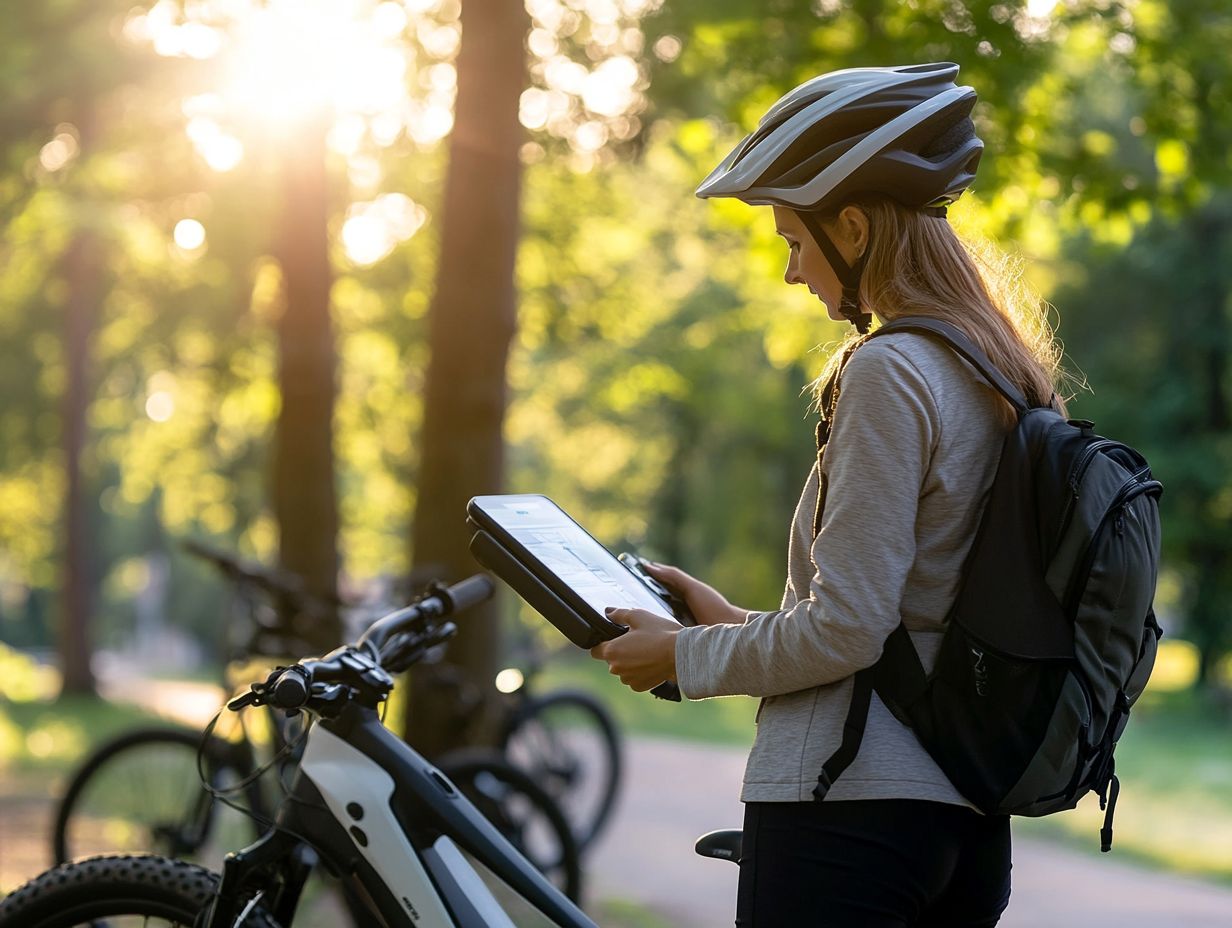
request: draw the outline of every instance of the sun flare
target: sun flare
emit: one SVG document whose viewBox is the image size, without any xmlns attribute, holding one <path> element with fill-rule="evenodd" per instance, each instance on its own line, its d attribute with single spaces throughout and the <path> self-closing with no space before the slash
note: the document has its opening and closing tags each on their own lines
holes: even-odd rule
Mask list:
<svg viewBox="0 0 1232 928">
<path fill-rule="evenodd" d="M 407 73 L 414 65 L 412 49 L 396 41 L 407 21 L 377 12 L 390 9 L 401 13 L 402 7 L 391 3 L 375 5 L 357 0 L 274 0 L 237 21 L 230 49 L 220 61 L 223 72 L 221 95 L 236 108 L 271 128 L 293 130 L 308 121 L 332 120 L 342 114 L 357 113 L 373 116 L 396 109 L 406 100 Z"/>
<path fill-rule="evenodd" d="M 305 131 L 323 131 L 328 149 L 345 160 L 349 179 L 356 190 L 378 189 L 382 173 L 372 151 L 407 137 L 420 146 L 438 143 L 452 130 L 456 75 L 451 60 L 461 34 L 449 11 L 437 9 L 449 0 L 420 0 L 414 10 L 394 0 L 207 0 L 185 5 L 161 0 L 147 11 L 133 14 L 123 28 L 129 40 L 149 45 L 157 54 L 206 61 L 205 81 L 181 102 L 186 135 L 205 164 L 216 173 L 236 170 L 253 149 L 299 144 Z M 349 260 L 360 265 L 374 263 L 419 229 L 426 217 L 422 208 L 402 194 L 385 194 L 370 202 L 351 205 L 339 241 Z"/>
</svg>

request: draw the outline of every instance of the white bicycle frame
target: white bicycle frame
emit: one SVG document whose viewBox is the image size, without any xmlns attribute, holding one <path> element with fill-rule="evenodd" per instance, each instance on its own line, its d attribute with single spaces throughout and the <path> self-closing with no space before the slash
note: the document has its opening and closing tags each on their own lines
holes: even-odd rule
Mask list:
<svg viewBox="0 0 1232 928">
<path fill-rule="evenodd" d="M 387 928 L 514 928 L 514 923 L 461 851 L 465 850 L 524 900 L 562 928 L 597 928 L 596 924 L 533 867 L 432 764 L 383 727 L 373 709 L 351 703 L 334 719 L 318 721 L 310 730 L 295 780 L 272 829 L 248 849 L 228 856 L 219 890 L 205 928 L 235 928 L 254 889 L 262 894 L 259 900 L 281 924 L 290 925 L 307 872 L 319 860 L 332 872 L 346 878 L 351 891 L 376 913 Z"/>
</svg>

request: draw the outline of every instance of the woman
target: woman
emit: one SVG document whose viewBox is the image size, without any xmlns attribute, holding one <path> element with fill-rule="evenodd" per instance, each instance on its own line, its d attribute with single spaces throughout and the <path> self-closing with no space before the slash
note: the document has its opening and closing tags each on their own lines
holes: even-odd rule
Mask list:
<svg viewBox="0 0 1232 928">
<path fill-rule="evenodd" d="M 717 590 L 673 567 L 654 568 L 657 577 L 683 594 L 700 625 L 682 630 L 644 611 L 615 610 L 611 615 L 631 632 L 593 650 L 623 682 L 640 691 L 671 678 L 689 699 L 738 694 L 761 696 L 758 729 L 743 784 L 746 817 L 736 924 L 758 928 L 817 926 L 983 926 L 996 924 L 1009 898 L 1010 844 L 1008 819 L 981 815 L 954 787 L 909 731 L 874 697 L 859 754 L 819 803 L 812 796 L 822 766 L 840 744 L 855 672 L 876 663 L 887 637 L 903 621 L 927 669 L 931 667 L 993 477 L 1002 438 L 1014 417 L 1007 403 L 950 349 L 925 335 L 903 332 L 866 341 L 857 335 L 837 352 L 820 384 L 842 369 L 821 405 L 833 430 L 806 483 L 790 531 L 787 588 L 779 611 L 759 612 L 736 608 Z M 873 316 L 884 322 L 903 316 L 931 316 L 957 325 L 1038 406 L 1052 401 L 1058 356 L 1039 308 L 1003 295 L 1004 273 L 973 258 L 946 222 L 945 210 L 972 181 L 983 149 L 969 116 L 977 95 L 955 84 L 958 66 L 942 63 L 911 67 L 850 69 L 815 78 L 783 97 L 697 190 L 702 197 L 729 196 L 772 207 L 776 226 L 789 248 L 786 282 L 807 285 L 836 319 L 846 318 L 865 334 Z"/>
</svg>

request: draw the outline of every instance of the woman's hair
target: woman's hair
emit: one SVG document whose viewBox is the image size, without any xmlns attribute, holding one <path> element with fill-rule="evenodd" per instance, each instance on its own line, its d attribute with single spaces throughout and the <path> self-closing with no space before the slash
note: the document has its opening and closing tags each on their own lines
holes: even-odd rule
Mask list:
<svg viewBox="0 0 1232 928">
<path fill-rule="evenodd" d="M 885 321 L 906 316 L 925 316 L 952 323 L 971 339 L 1003 374 L 1022 389 L 1030 405 L 1047 405 L 1065 377 L 1061 367 L 1062 351 L 1047 320 L 1045 305 L 1023 281 L 1020 263 L 990 245 L 969 245 L 959 238 L 947 220 L 902 206 L 891 199 L 860 198 L 852 204 L 863 210 L 869 219 L 869 247 L 861 285 L 861 302 Z M 868 336 L 852 336 L 835 351 L 821 377 L 812 386 L 819 408 L 823 388 L 849 348 Z M 1005 403 L 1006 425 L 1013 421 L 1012 407 Z M 1064 399 L 1058 396 L 1058 404 L 1064 412 Z M 833 215 L 822 218 L 833 222 Z"/>
</svg>

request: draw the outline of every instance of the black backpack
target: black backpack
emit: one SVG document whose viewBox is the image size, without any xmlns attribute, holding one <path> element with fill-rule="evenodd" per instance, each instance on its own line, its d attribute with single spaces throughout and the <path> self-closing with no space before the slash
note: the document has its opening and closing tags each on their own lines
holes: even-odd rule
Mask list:
<svg viewBox="0 0 1232 928">
<path fill-rule="evenodd" d="M 877 664 L 855 674 L 852 701 L 840 748 L 826 761 L 813 794 L 819 801 L 857 754 L 874 690 L 898 719 L 908 725 L 961 794 L 985 813 L 1039 816 L 1074 807 L 1088 791 L 1095 790 L 1106 813 L 1101 834 L 1101 850 L 1109 851 L 1119 783 L 1114 773 L 1113 751 L 1151 672 L 1161 631 L 1152 609 L 1160 550 L 1159 498 L 1162 488 L 1136 450 L 1095 434 L 1092 422 L 1066 419 L 1052 407 L 1029 407 L 1023 395 L 958 328 L 938 320 L 912 317 L 891 321 L 870 335 L 915 331 L 936 338 L 965 359 L 1013 405 L 1019 419 L 1005 439 L 996 474 L 932 673 L 927 675 L 903 624 L 892 633 Z M 819 456 L 830 431 L 825 419 L 818 430 Z M 841 367 L 828 387 L 830 417 Z M 824 500 L 819 500 L 814 532 L 819 530 Z"/>
</svg>

